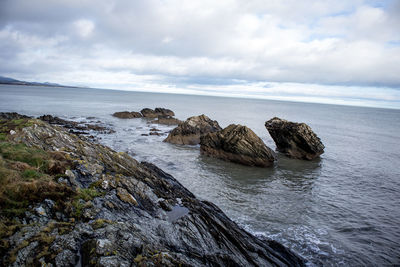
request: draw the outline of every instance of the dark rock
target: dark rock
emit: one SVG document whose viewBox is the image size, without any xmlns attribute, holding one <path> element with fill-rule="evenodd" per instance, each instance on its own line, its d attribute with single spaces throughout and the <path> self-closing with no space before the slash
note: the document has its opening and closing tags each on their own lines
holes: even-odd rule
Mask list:
<svg viewBox="0 0 400 267">
<path fill-rule="evenodd" d="M 175 144 L 195 145 L 200 143 L 200 137 L 203 135 L 221 130 L 222 129 L 219 125 L 217 121 L 214 121 L 204 115 L 194 116 L 189 118 L 183 123 L 182 123 L 170 132 L 168 136 L 164 141 Z"/>
<path fill-rule="evenodd" d="M 60 181 L 68 179 L 71 185 L 69 189 L 72 194 L 54 199 L 48 195 L 44 198 L 32 199 L 31 208 L 15 220 L 27 222 L 14 228 L 12 233 L 3 237 L 0 257 L 1 264 L 16 266 L 41 266 L 45 265 L 70 266 L 268 266 L 302 266 L 306 263 L 298 256 L 283 246 L 273 241 L 256 237 L 245 231 L 232 221 L 216 206 L 210 202 L 199 200 L 173 177 L 150 163 L 140 163 L 125 153 L 116 152 L 105 146 L 89 142 L 85 139 L 68 133 L 64 128 L 52 126 L 39 120 L 33 120 L 31 124 L 10 137 L 12 141 L 49 152 L 62 151 L 73 163 Z M 56 179 L 50 179 L 53 187 L 57 184 Z"/>
<path fill-rule="evenodd" d="M 162 134 L 158 132 L 150 132 L 149 135 L 161 136 Z"/>
<path fill-rule="evenodd" d="M 171 117 L 175 116 L 174 112 L 171 110 L 163 108 L 157 108 L 154 110 L 149 108 L 145 108 L 141 110 L 141 115 L 142 113 L 143 117 L 150 118 L 158 118 L 158 116 L 167 116 Z"/>
<path fill-rule="evenodd" d="M 172 110 L 163 108 L 155 108 L 155 113 L 162 116 L 168 116 L 172 117 L 175 116 L 174 112 Z"/>
<path fill-rule="evenodd" d="M 284 153 L 288 157 L 307 160 L 311 160 L 315 158 L 324 153 L 324 146 L 321 141 L 308 125 L 304 123 L 295 123 L 275 117 L 265 123 L 265 126 L 275 142 L 278 151 Z"/>
<path fill-rule="evenodd" d="M 43 115 L 37 118 L 39 119 L 53 125 L 58 125 L 70 129 L 69 132 L 78 135 L 88 135 L 90 130 L 105 134 L 110 134 L 115 132 L 115 131 L 107 127 L 102 126 L 97 124 L 83 124 L 83 125 L 77 122 L 73 121 L 65 120 L 58 117 L 55 117 L 51 115 Z"/>
<path fill-rule="evenodd" d="M 123 119 L 142 118 L 142 114 L 141 113 L 132 111 L 132 112 L 127 111 L 123 111 L 121 112 L 115 112 L 112 116 Z"/>
<path fill-rule="evenodd" d="M 200 143 L 200 150 L 202 154 L 233 162 L 251 166 L 267 167 L 273 165 L 275 158 L 274 152 L 268 147 L 264 143 L 252 130 L 245 126 L 231 124 L 220 132 L 210 133 L 202 137 Z"/>
<path fill-rule="evenodd" d="M 22 115 L 15 112 L 0 112 L 0 119 L 3 120 L 10 120 L 23 119 L 27 119 L 32 118 L 25 115 Z"/>
</svg>

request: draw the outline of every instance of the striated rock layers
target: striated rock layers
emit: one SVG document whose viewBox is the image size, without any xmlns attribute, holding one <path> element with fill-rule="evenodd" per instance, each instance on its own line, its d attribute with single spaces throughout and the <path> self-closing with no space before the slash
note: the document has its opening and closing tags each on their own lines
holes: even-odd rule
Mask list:
<svg viewBox="0 0 400 267">
<path fill-rule="evenodd" d="M 141 113 L 132 111 L 132 112 L 127 111 L 123 111 L 121 112 L 115 112 L 112 116 L 123 119 L 142 118 L 142 114 Z"/>
<path fill-rule="evenodd" d="M 222 129 L 219 125 L 217 121 L 214 121 L 204 115 L 194 116 L 189 118 L 174 129 L 170 132 L 168 136 L 164 141 L 175 144 L 192 145 L 196 145 L 200 143 L 200 137 L 208 133 L 214 132 L 218 131 Z"/>
<path fill-rule="evenodd" d="M 200 147 L 201 153 L 210 156 L 233 162 L 251 166 L 267 167 L 273 165 L 275 158 L 274 152 L 268 147 L 264 143 L 252 130 L 245 126 L 232 124 L 221 131 L 213 133 L 210 133 L 202 137 L 201 136 Z"/>
<path fill-rule="evenodd" d="M 278 151 L 285 153 L 288 157 L 307 160 L 311 160 L 315 158 L 324 153 L 324 146 L 321 141 L 308 125 L 304 123 L 295 123 L 275 117 L 265 123 L 265 126 L 276 144 Z"/>
<path fill-rule="evenodd" d="M 214 204 L 198 199 L 170 175 L 150 163 L 140 163 L 125 153 L 116 152 L 105 146 L 90 142 L 84 137 L 69 133 L 63 128 L 38 120 L 37 119 L 0 120 L 0 171 L 8 174 L 2 178 L 3 183 L 0 189 L 0 261 L 2 266 L 224 266 L 302 266 L 306 263 L 298 256 L 277 242 L 253 236 L 234 223 Z M 254 149 L 239 140 L 248 140 L 247 128 L 240 128 L 234 132 L 243 137 L 231 144 L 237 144 L 236 149 Z"/>
</svg>

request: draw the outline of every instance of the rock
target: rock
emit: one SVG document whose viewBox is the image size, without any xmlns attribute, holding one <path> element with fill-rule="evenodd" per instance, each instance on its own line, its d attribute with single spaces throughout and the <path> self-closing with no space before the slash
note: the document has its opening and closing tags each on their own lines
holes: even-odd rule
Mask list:
<svg viewBox="0 0 400 267">
<path fill-rule="evenodd" d="M 213 133 L 210 133 L 202 137 L 200 143 L 200 150 L 202 154 L 233 162 L 251 166 L 267 167 L 273 165 L 275 158 L 274 152 L 268 147 L 264 143 L 252 130 L 245 126 L 232 124 L 221 131 Z"/>
<path fill-rule="evenodd" d="M 172 117 L 175 116 L 174 112 L 172 110 L 163 108 L 155 108 L 155 113 L 159 115 L 157 116 L 168 116 Z"/>
<path fill-rule="evenodd" d="M 152 164 L 144 162 L 140 163 L 125 153 L 117 152 L 105 146 L 91 142 L 84 138 L 69 133 L 65 128 L 53 126 L 38 120 L 31 120 L 29 125 L 10 137 L 12 142 L 21 143 L 46 153 L 61 151 L 74 163 L 64 172 L 72 185 L 58 184 L 55 176 L 44 175 L 32 185 L 40 185 L 47 181 L 48 187 L 43 186 L 32 191 L 26 212 L 14 218 L 26 223 L 3 231 L 2 242 L 0 258 L 1 266 L 39 266 L 43 263 L 59 266 L 260 266 L 305 266 L 304 260 L 285 247 L 271 240 L 256 237 L 241 228 L 231 220 L 214 204 L 197 198 L 173 177 Z M 41 220 L 35 211 L 36 206 L 46 210 L 46 220 Z M 10 224 L 14 217 L 8 217 Z M 13 265 L 11 259 L 15 259 Z"/>
<path fill-rule="evenodd" d="M 136 200 L 126 189 L 122 188 L 118 187 L 120 188 L 117 188 L 117 196 L 123 201 L 127 203 L 130 203 L 136 206 L 138 204 Z"/>
<path fill-rule="evenodd" d="M 170 125 L 178 125 L 182 123 L 182 121 L 178 119 L 168 116 L 166 117 L 158 116 L 158 119 L 156 120 L 151 121 L 151 123 L 157 124 Z"/>
<path fill-rule="evenodd" d="M 288 157 L 307 160 L 311 160 L 317 157 L 323 153 L 325 147 L 317 136 L 307 124 L 303 123 L 298 123 L 292 122 L 275 117 L 265 123 L 265 126 L 275 142 L 278 151 L 284 153 Z"/>
<path fill-rule="evenodd" d="M 163 108 L 157 108 L 154 110 L 149 108 L 145 108 L 141 110 L 141 115 L 142 113 L 143 117 L 150 118 L 156 118 L 159 116 L 168 116 L 172 117 L 175 116 L 174 112 L 171 110 Z"/>
<path fill-rule="evenodd" d="M 204 115 L 190 117 L 183 123 L 182 123 L 171 131 L 168 136 L 164 141 L 175 144 L 192 145 L 196 145 L 200 143 L 200 137 L 206 134 L 218 131 L 222 129 L 219 125 L 217 121 L 212 120 L 203 114 Z"/>
<path fill-rule="evenodd" d="M 123 111 L 121 112 L 116 112 L 112 114 L 112 116 L 123 119 L 142 118 L 142 114 L 141 113 L 132 111 L 132 112 L 127 111 Z"/>
</svg>

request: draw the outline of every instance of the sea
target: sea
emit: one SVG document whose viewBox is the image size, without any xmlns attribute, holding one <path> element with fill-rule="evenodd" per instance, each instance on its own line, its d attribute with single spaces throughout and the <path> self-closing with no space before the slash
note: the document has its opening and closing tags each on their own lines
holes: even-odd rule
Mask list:
<svg viewBox="0 0 400 267">
<path fill-rule="evenodd" d="M 114 134 L 95 134 L 99 142 L 119 151 L 127 152 L 137 160 L 151 162 L 172 175 L 200 199 L 214 202 L 236 223 L 255 235 L 268 237 L 280 242 L 305 258 L 310 266 L 385 266 L 400 265 L 400 110 L 265 100 L 124 91 L 96 89 L 6 85 L 0 85 L 0 112 L 14 112 L 34 116 L 49 114 L 66 119 L 82 122 L 99 122 L 114 129 Z M 117 111 L 138 111 L 144 108 L 164 107 L 173 110 L 177 118 L 183 120 L 191 116 L 205 114 L 223 127 L 233 124 L 247 125 L 272 149 L 277 148 L 264 125 L 267 120 L 278 117 L 292 121 L 307 123 L 320 138 L 326 147 L 320 158 L 312 161 L 305 161 L 288 158 L 278 153 L 278 159 L 274 166 L 269 168 L 248 167 L 200 155 L 199 146 L 180 146 L 163 142 L 168 132 L 176 126 L 155 125 L 144 119 L 118 119 L 110 115 Z M 162 135 L 143 136 L 154 127 L 159 129 Z"/>
</svg>

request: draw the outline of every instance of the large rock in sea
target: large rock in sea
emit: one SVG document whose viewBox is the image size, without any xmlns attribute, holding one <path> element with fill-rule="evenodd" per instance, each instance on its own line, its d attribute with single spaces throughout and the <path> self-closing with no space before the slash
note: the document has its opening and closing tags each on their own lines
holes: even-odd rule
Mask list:
<svg viewBox="0 0 400 267">
<path fill-rule="evenodd" d="M 201 153 L 206 155 L 233 162 L 251 166 L 267 167 L 273 165 L 275 159 L 275 153 L 268 147 L 264 143 L 252 130 L 245 126 L 232 124 L 221 131 L 213 133 L 210 133 L 202 137 L 201 136 L 200 147 Z"/>
<path fill-rule="evenodd" d="M 303 123 L 298 123 L 292 122 L 275 117 L 265 123 L 265 126 L 276 144 L 278 151 L 284 153 L 289 157 L 294 158 L 307 160 L 311 160 L 315 158 L 324 153 L 324 146 L 322 142 L 307 124 Z"/>
<path fill-rule="evenodd" d="M 169 116 L 171 117 L 175 116 L 174 112 L 172 110 L 163 108 L 155 108 L 155 110 L 149 108 L 145 108 L 141 110 L 141 114 L 146 118 L 156 118 L 160 116 L 165 117 L 165 116 Z"/>
<path fill-rule="evenodd" d="M 123 119 L 142 118 L 142 114 L 141 113 L 132 111 L 132 112 L 127 111 L 123 111 L 121 112 L 115 112 L 112 116 Z"/>
<path fill-rule="evenodd" d="M 0 129 L 5 141 L 0 140 L 0 162 L 2 170 L 13 175 L 3 177 L 5 181 L 0 192 L 0 216 L 1 232 L 0 260 L 1 266 L 271 266 L 305 266 L 304 260 L 288 249 L 275 241 L 251 235 L 231 220 L 214 204 L 197 198 L 173 177 L 150 163 L 138 162 L 126 153 L 117 152 L 107 147 L 70 133 L 64 128 L 41 121 L 26 118 L 17 122 L 19 127 L 15 127 L 15 121 L 0 120 Z M 29 179 L 24 178 L 22 169 L 16 165 L 35 169 Z M 45 166 L 51 163 L 61 167 L 50 172 Z M 24 153 L 21 158 L 10 154 L 11 149 Z"/>
<path fill-rule="evenodd" d="M 213 121 L 208 117 L 204 115 L 190 117 L 184 122 L 179 125 L 170 132 L 168 136 L 164 141 L 175 144 L 192 145 L 196 145 L 200 143 L 200 137 L 205 134 L 218 131 L 222 129 L 219 125 L 217 121 Z"/>
</svg>

